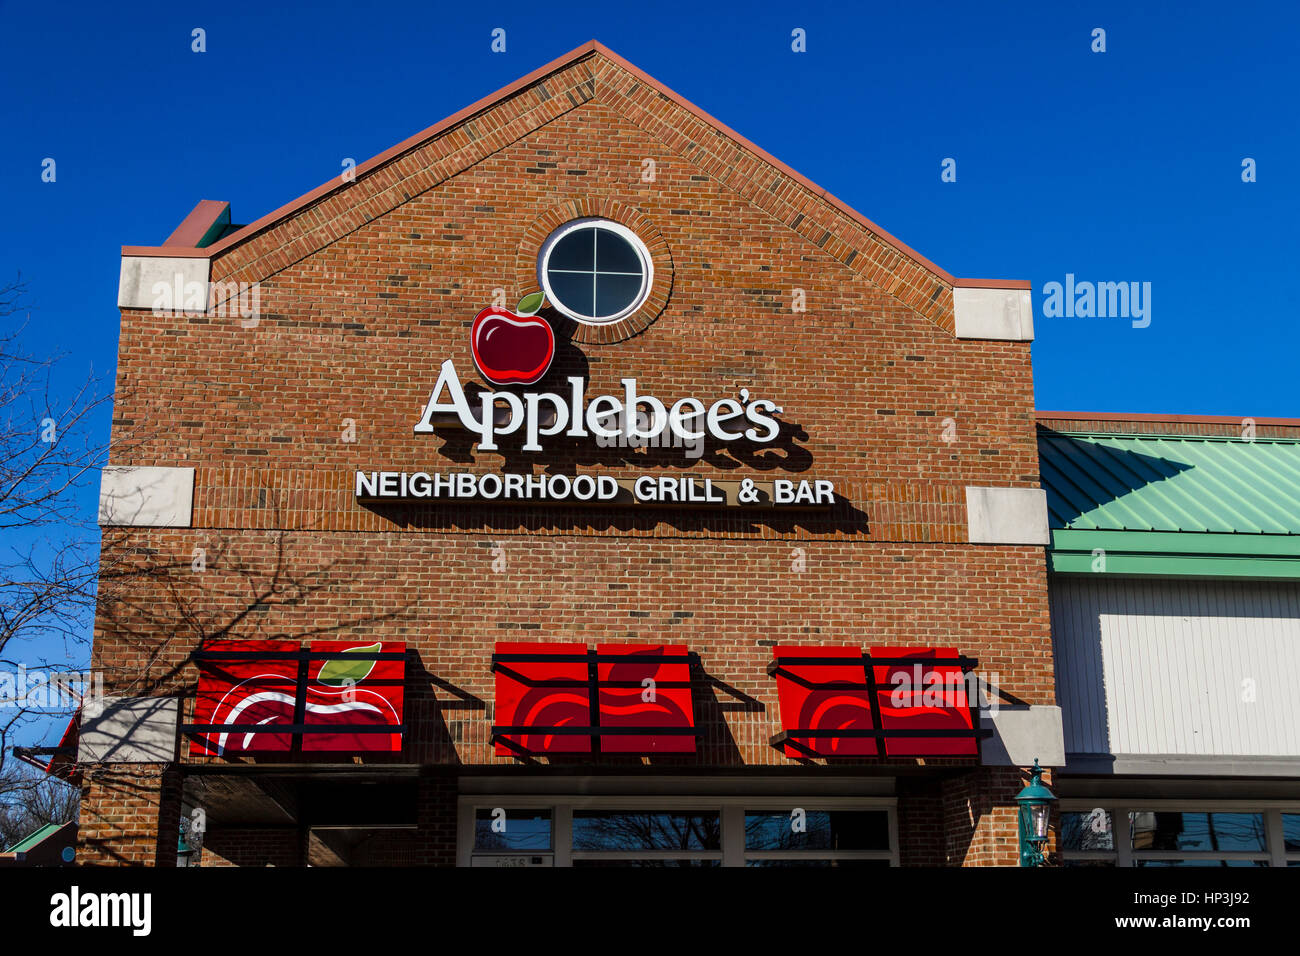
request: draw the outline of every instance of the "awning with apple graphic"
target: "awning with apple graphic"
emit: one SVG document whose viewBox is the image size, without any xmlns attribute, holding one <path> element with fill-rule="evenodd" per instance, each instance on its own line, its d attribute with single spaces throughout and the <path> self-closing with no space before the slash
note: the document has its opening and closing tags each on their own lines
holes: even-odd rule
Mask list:
<svg viewBox="0 0 1300 956">
<path fill-rule="evenodd" d="M 193 723 L 183 727 L 190 738 L 190 755 L 201 756 L 302 752 L 331 753 L 398 752 L 402 749 L 406 644 L 401 642 L 313 641 L 305 651 L 295 641 L 257 641 L 208 641 L 195 655 L 200 674 Z"/>
</svg>

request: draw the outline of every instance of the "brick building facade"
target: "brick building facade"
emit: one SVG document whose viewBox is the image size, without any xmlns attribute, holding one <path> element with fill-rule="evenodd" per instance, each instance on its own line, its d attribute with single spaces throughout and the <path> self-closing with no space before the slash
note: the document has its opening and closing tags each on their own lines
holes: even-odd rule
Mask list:
<svg viewBox="0 0 1300 956">
<path fill-rule="evenodd" d="M 81 862 L 174 865 L 179 822 L 204 814 L 202 865 L 501 863 L 475 836 L 497 806 L 542 818 L 553 853 L 502 842 L 533 861 L 593 861 L 560 844 L 583 812 L 706 813 L 725 835 L 681 858 L 729 864 L 751 861 L 736 828 L 765 812 L 882 813 L 890 835 L 872 856 L 805 851 L 808 860 L 926 865 L 1014 865 L 1018 855 L 1014 797 L 1028 762 L 1060 752 L 1032 386 L 1028 283 L 956 279 L 603 47 L 592 42 L 251 225 L 231 226 L 226 203 L 202 203 L 162 247 L 124 247 L 114 459 L 105 481 L 103 594 L 93 653 L 112 704 L 130 715 L 84 771 Z M 537 388 L 566 393 L 570 375 L 592 396 L 625 394 L 624 378 L 665 402 L 769 399 L 779 407 L 779 435 L 771 441 L 705 439 L 698 449 L 641 447 L 558 433 L 538 452 L 521 450 L 522 429 L 486 452 L 466 427 L 413 431 L 448 358 L 467 386 L 482 384 L 469 343 L 476 313 L 541 289 L 538 263 L 559 230 L 576 221 L 616 223 L 640 239 L 648 266 L 641 295 L 627 314 L 606 322 L 579 321 L 549 298 L 540 315 L 554 328 L 554 358 Z M 184 725 L 194 725 L 199 651 L 211 640 L 403 642 L 406 648 L 402 747 L 393 753 L 194 756 Z M 771 740 L 790 725 L 767 669 L 777 647 L 948 648 L 971 658 L 1008 719 L 986 712 L 977 756 L 796 758 Z M 494 649 L 499 642 L 684 645 L 689 648 L 695 753 L 516 755 L 498 753 Z M 358 495 L 357 472 L 442 473 L 695 478 L 730 490 L 740 481 L 833 481 L 834 504 L 761 507 L 613 502 L 370 500 Z M 158 302 L 174 275 L 176 289 L 201 286 L 208 310 Z M 256 283 L 257 314 L 238 311 L 242 285 Z"/>
</svg>

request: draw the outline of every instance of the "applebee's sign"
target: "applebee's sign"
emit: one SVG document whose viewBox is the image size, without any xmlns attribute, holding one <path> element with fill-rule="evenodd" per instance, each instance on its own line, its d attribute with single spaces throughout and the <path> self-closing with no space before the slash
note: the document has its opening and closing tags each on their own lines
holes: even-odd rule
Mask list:
<svg viewBox="0 0 1300 956">
<path fill-rule="evenodd" d="M 695 397 L 680 398 L 670 403 L 655 396 L 638 393 L 636 378 L 622 378 L 623 395 L 601 395 L 585 402 L 582 377 L 569 376 L 567 393 L 490 391 L 479 394 L 477 408 L 467 398 L 452 359 L 444 362 L 414 433 L 433 433 L 436 418 L 454 415 L 465 428 L 478 434 L 480 451 L 498 450 L 497 437 L 524 431 L 523 452 L 542 452 L 541 439 L 550 436 L 613 438 L 621 436 L 651 442 L 666 431 L 686 444 L 710 436 L 720 442 L 744 440 L 762 445 L 778 438 L 781 426 L 774 416 L 784 410 L 774 402 L 767 399 L 750 400 L 748 389 L 742 389 L 739 398 L 721 398 L 708 404 Z M 554 352 L 554 335 L 548 323 L 536 314 L 542 303 L 542 293 L 526 296 L 515 312 L 493 307 L 478 313 L 471 331 L 471 351 L 479 371 L 493 384 L 534 384 L 548 371 Z"/>
</svg>

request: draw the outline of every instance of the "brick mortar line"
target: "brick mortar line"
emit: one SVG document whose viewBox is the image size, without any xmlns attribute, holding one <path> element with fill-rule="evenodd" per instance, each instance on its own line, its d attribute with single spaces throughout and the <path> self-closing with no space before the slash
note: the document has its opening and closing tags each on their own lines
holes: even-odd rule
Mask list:
<svg viewBox="0 0 1300 956">
<path fill-rule="evenodd" d="M 814 532 L 802 537 L 790 532 L 777 532 L 775 538 L 756 533 L 732 533 L 728 536 L 718 532 L 693 534 L 628 533 L 624 528 L 615 533 L 591 532 L 539 532 L 535 530 L 465 530 L 399 527 L 372 529 L 325 528 L 205 524 L 182 528 L 131 528 L 130 533 L 206 531 L 222 531 L 252 533 L 337 534 L 366 536 L 385 534 L 433 535 L 494 538 L 504 536 L 529 538 L 541 541 L 560 538 L 650 541 L 661 540 L 732 542 L 772 541 L 793 540 L 843 544 L 849 543 L 861 546 L 890 546 L 899 545 L 947 549 L 956 547 L 975 549 L 1010 548 L 1045 550 L 1047 546 L 1039 545 L 973 543 L 967 540 L 955 540 L 904 538 L 874 538 L 840 531 Z"/>
</svg>

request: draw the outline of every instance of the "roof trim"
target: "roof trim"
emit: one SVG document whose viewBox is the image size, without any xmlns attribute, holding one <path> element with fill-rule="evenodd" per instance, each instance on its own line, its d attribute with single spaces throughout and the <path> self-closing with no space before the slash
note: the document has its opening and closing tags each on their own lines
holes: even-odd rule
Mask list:
<svg viewBox="0 0 1300 956">
<path fill-rule="evenodd" d="M 19 840 L 15 844 L 3 851 L 7 854 L 21 854 L 27 852 L 69 824 L 48 823 L 43 825 Z"/>
<path fill-rule="evenodd" d="M 583 59 L 598 54 L 611 61 L 799 184 L 901 253 L 954 287 L 971 288 L 1032 289 L 1030 280 L 1013 280 L 956 278 L 833 195 L 644 72 L 602 44 L 593 39 L 357 166 L 353 172 L 357 179 L 452 128 L 493 107 L 514 94 Z M 122 246 L 122 256 L 144 256 L 215 257 L 290 217 L 305 207 L 350 184 L 336 176 L 314 189 L 205 248 Z"/>
<path fill-rule="evenodd" d="M 1088 412 L 1050 411 L 1036 410 L 1035 415 L 1038 421 L 1056 421 L 1061 420 L 1076 421 L 1131 422 L 1139 423 L 1148 422 L 1163 422 L 1189 424 L 1213 424 L 1240 425 L 1247 416 L 1200 415 L 1148 413 L 1110 413 Z M 1300 418 L 1257 417 L 1252 420 L 1258 425 L 1268 425 L 1300 427 Z"/>
<path fill-rule="evenodd" d="M 1032 291 L 1032 284 L 1030 280 L 1009 280 L 966 278 L 950 278 L 951 284 L 956 288 L 1014 289 Z M 888 234 L 883 234 L 882 238 L 888 238 Z"/>
<path fill-rule="evenodd" d="M 164 248 L 171 249 L 178 246 L 185 248 L 203 248 L 216 239 L 230 222 L 230 203 L 222 201 L 202 200 L 195 207 L 177 227 L 164 243 Z"/>
<path fill-rule="evenodd" d="M 1288 534 L 1158 531 L 1154 532 L 1105 529 L 1054 529 L 1047 555 L 1049 571 L 1057 573 L 1097 576 L 1226 577 L 1300 580 L 1300 536 Z M 1098 563 L 1099 554 L 1104 554 L 1104 563 Z"/>
</svg>

